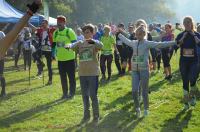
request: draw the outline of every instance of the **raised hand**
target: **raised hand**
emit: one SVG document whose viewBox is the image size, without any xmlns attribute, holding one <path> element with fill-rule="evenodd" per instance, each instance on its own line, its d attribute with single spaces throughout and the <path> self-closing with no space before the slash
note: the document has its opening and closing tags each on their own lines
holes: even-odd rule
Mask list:
<svg viewBox="0 0 200 132">
<path fill-rule="evenodd" d="M 27 7 L 33 12 L 31 13 L 36 13 L 42 6 L 42 0 L 34 0 L 32 4 L 28 4 Z"/>
</svg>

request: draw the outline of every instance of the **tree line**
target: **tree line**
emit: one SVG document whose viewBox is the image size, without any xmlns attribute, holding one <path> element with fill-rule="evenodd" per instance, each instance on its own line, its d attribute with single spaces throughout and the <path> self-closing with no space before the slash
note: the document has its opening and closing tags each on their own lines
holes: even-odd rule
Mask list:
<svg viewBox="0 0 200 132">
<path fill-rule="evenodd" d="M 89 22 L 96 23 L 102 22 L 105 23 L 111 22 L 118 23 L 123 21 L 124 22 L 131 22 L 136 20 L 137 19 L 142 18 L 146 20 L 148 22 L 157 22 L 175 19 L 175 13 L 169 8 L 164 0 L 109 0 L 47 0 L 49 5 L 49 12 L 50 16 L 55 17 L 62 14 L 68 18 L 69 22 L 74 22 L 80 24 Z M 16 8 L 22 11 L 26 11 L 27 8 L 23 5 L 25 5 L 33 0 L 28 1 L 20 0 L 5 0 L 8 2 Z M 41 9 L 40 13 L 43 14 L 43 12 Z"/>
</svg>

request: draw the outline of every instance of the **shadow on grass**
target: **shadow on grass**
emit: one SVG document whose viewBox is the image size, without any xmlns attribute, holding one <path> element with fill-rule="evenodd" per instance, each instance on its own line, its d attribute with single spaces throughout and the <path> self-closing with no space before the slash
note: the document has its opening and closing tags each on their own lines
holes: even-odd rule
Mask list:
<svg viewBox="0 0 200 132">
<path fill-rule="evenodd" d="M 5 118 L 0 119 L 0 128 L 7 128 L 14 124 L 26 121 L 27 120 L 29 120 L 36 117 L 36 114 L 46 111 L 52 107 L 60 104 L 66 101 L 67 100 L 61 100 L 59 99 L 54 101 L 38 106 L 36 106 L 36 107 L 25 111 L 20 113 L 15 114 Z"/>
<path fill-rule="evenodd" d="M 126 104 L 133 100 L 132 97 L 132 92 L 128 92 L 127 94 L 118 98 L 112 102 L 108 104 L 107 103 L 104 109 L 105 110 L 107 110 L 115 108 L 117 105 L 121 104 L 128 105 Z M 133 107 L 133 104 L 132 105 Z"/>
<path fill-rule="evenodd" d="M 98 125 L 96 125 L 92 122 L 90 122 L 87 124 L 81 125 L 83 124 L 78 124 L 65 130 L 67 132 L 74 131 L 78 131 L 83 132 L 81 131 L 94 132 L 94 131 L 97 132 L 111 131 L 109 132 L 118 131 L 130 131 L 134 130 L 134 128 L 145 118 L 139 118 L 138 120 L 133 111 L 132 103 L 129 103 L 125 105 L 120 109 L 112 112 L 107 115 L 103 116 L 105 117 L 100 118 Z"/>
<path fill-rule="evenodd" d="M 78 124 L 65 130 L 66 131 L 81 131 L 79 132 L 86 131 L 90 132 L 96 131 L 94 132 L 103 131 L 129 131 L 134 130 L 134 129 L 143 119 L 144 118 L 137 119 L 135 113 L 131 96 L 132 96 L 131 92 L 128 92 L 127 94 L 123 96 L 118 98 L 112 102 L 108 104 L 104 104 L 106 105 L 104 109 L 103 107 L 103 111 L 107 111 L 113 109 L 115 110 L 113 111 L 108 114 L 103 116 L 98 124 L 98 126 L 95 126 L 94 123 L 90 122 L 90 123 L 84 125 L 80 124 Z M 119 108 L 115 108 L 120 105 L 122 105 L 123 106 Z"/>
<path fill-rule="evenodd" d="M 105 86 L 111 82 L 113 82 L 117 80 L 119 80 L 117 79 L 121 77 L 117 74 L 113 74 L 115 75 L 111 75 L 111 79 L 109 81 L 107 80 L 102 80 L 100 76 L 99 86 L 101 87 Z M 126 76 L 125 74 L 124 76 Z M 128 75 L 128 74 L 127 73 L 127 75 Z"/>
<path fill-rule="evenodd" d="M 29 84 L 29 77 L 28 77 L 28 73 L 27 73 L 27 77 L 24 78 L 21 78 L 21 79 L 16 79 L 16 80 L 8 81 L 6 83 L 7 86 L 10 86 L 10 85 L 16 85 L 17 83 L 21 83 L 21 82 L 27 82 L 27 85 Z M 35 76 L 30 76 L 31 79 L 34 79 Z M 32 81 L 32 80 L 31 81 Z"/>
<path fill-rule="evenodd" d="M 19 67 L 17 68 L 14 66 L 4 67 L 4 73 L 9 73 L 16 72 L 24 70 L 24 66 L 25 65 L 21 64 L 17 66 Z"/>
<path fill-rule="evenodd" d="M 183 128 L 187 128 L 189 122 L 192 116 L 192 110 L 188 110 L 190 111 L 181 111 L 176 115 L 177 116 L 173 118 L 165 121 L 162 129 L 161 132 L 167 132 L 171 131 L 182 132 L 183 130 Z M 184 116 L 183 118 L 181 117 Z"/>
<path fill-rule="evenodd" d="M 34 88 L 30 88 L 22 89 L 22 90 L 9 93 L 4 97 L 1 97 L 0 99 L 0 103 L 3 101 L 9 100 L 10 99 L 14 96 L 19 95 L 17 96 L 21 95 L 26 94 L 26 93 L 38 90 L 44 88 L 44 86 L 39 86 Z"/>
<path fill-rule="evenodd" d="M 163 80 L 158 81 L 158 82 L 151 85 L 149 87 L 150 92 L 158 91 L 163 85 L 167 83 L 167 84 L 172 85 L 175 83 L 180 81 L 181 79 L 180 71 L 178 70 L 177 70 L 173 72 L 172 75 L 173 77 L 171 81 Z"/>
</svg>

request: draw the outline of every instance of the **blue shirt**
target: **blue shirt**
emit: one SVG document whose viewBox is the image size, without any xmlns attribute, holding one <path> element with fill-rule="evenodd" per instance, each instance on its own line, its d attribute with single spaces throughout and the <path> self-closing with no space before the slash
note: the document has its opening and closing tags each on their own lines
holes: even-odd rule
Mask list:
<svg viewBox="0 0 200 132">
<path fill-rule="evenodd" d="M 100 39 L 102 36 L 103 35 L 99 32 L 95 32 L 97 33 L 93 36 L 93 39 L 97 40 L 101 40 Z"/>
</svg>

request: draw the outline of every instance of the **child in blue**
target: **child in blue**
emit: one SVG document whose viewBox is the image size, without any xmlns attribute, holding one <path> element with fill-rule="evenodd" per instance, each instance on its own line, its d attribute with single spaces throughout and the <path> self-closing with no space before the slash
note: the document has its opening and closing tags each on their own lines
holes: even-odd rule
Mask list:
<svg viewBox="0 0 200 132">
<path fill-rule="evenodd" d="M 137 40 L 131 40 L 127 39 L 124 35 L 121 35 L 124 34 L 123 29 L 119 29 L 120 31 L 123 34 L 119 34 L 119 36 L 118 36 L 122 42 L 131 47 L 132 47 L 133 51 L 132 62 L 132 92 L 135 106 L 136 110 L 136 114 L 138 118 L 141 116 L 141 113 L 139 101 L 138 95 L 139 97 L 139 89 L 141 86 L 144 105 L 144 116 L 146 116 L 148 115 L 149 103 L 148 93 L 149 75 L 149 50 L 152 48 L 162 48 L 169 47 L 176 44 L 176 42 L 175 41 L 161 42 L 155 42 L 146 40 L 147 36 L 147 30 L 145 26 L 144 25 L 140 25 L 136 30 L 136 36 Z"/>
<path fill-rule="evenodd" d="M 183 24 L 185 28 L 185 31 L 184 31 L 178 35 L 176 39 L 180 48 L 180 70 L 183 83 L 183 94 L 184 108 L 185 110 L 189 109 L 189 104 L 193 106 L 197 105 L 196 104 L 196 99 L 195 95 L 198 89 L 196 84 L 197 76 L 197 69 L 198 59 L 197 50 L 197 46 L 200 45 L 200 34 L 195 31 L 194 29 L 193 18 L 191 17 L 185 17 L 183 21 Z M 189 86 L 190 84 L 190 88 L 189 90 Z"/>
</svg>

